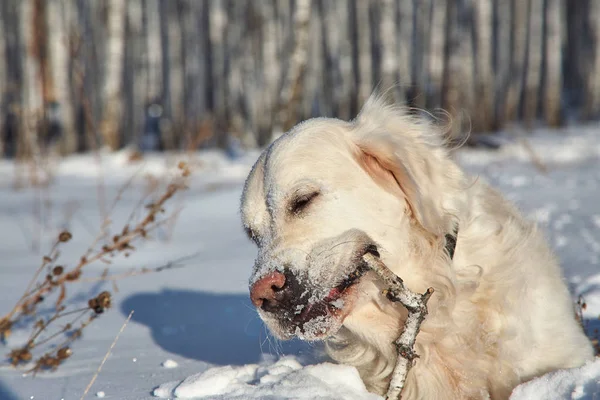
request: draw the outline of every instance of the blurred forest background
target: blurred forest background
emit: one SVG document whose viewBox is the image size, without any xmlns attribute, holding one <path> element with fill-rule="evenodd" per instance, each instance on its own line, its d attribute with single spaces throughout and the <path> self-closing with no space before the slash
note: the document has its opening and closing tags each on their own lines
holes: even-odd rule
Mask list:
<svg viewBox="0 0 600 400">
<path fill-rule="evenodd" d="M 501 130 L 511 124 L 559 126 L 565 122 L 590 120 L 600 116 L 600 0 L 0 0 L 0 151 L 6 156 L 28 156 L 52 146 L 64 154 L 107 146 L 114 149 L 132 145 L 141 150 L 228 147 L 233 142 L 249 147 L 263 145 L 295 123 L 312 115 L 352 118 L 374 88 L 389 89 L 388 95 L 412 106 L 429 110 L 444 109 L 453 117 L 455 130 L 466 129 L 474 133 Z"/>
</svg>

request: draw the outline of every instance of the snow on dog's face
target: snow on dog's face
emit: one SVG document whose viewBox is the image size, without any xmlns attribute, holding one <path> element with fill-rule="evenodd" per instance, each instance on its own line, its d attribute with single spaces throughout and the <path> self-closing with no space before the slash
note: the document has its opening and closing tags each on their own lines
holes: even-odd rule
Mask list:
<svg viewBox="0 0 600 400">
<path fill-rule="evenodd" d="M 258 246 L 258 254 L 250 282 L 251 298 L 261 317 L 276 336 L 283 339 L 297 336 L 306 340 L 322 339 L 336 333 L 345 321 L 364 311 L 366 305 L 371 304 L 369 314 L 383 312 L 384 305 L 372 307 L 382 298 L 373 273 L 367 271 L 361 257 L 368 252 L 380 256 L 387 265 L 409 265 L 413 245 L 410 238 L 416 222 L 422 231 L 436 216 L 425 212 L 410 199 L 416 195 L 415 175 L 398 159 L 404 156 L 399 137 L 392 137 L 385 125 L 392 123 L 396 129 L 404 125 L 409 136 L 417 127 L 406 122 L 410 117 L 401 116 L 372 99 L 354 122 L 346 122 L 333 119 L 313 119 L 299 125 L 280 138 L 263 152 L 247 179 L 241 205 L 243 224 L 248 234 Z"/>
</svg>

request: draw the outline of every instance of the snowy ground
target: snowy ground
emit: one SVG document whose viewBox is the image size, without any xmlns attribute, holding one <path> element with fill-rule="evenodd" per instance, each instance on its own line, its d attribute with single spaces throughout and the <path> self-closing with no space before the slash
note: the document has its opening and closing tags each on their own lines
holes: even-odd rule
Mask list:
<svg viewBox="0 0 600 400">
<path fill-rule="evenodd" d="M 135 267 L 153 267 L 192 254 L 185 268 L 121 280 L 114 296 L 115 307 L 85 331 L 85 337 L 73 346 L 74 356 L 55 372 L 26 377 L 3 364 L 0 368 L 0 399 L 79 399 L 129 312 L 136 310 L 89 394 L 87 398 L 138 399 L 202 396 L 212 399 L 277 398 L 376 399 L 366 392 L 353 368 L 320 363 L 320 347 L 298 342 L 279 343 L 270 338 L 248 299 L 247 280 L 256 251 L 240 229 L 238 206 L 242 182 L 257 154 L 253 153 L 231 162 L 217 152 L 194 155 L 192 164 L 194 172 L 189 191 L 172 205 L 184 207 L 171 236 L 167 228 L 157 234 L 156 240 L 143 244 L 133 255 L 110 266 L 114 272 Z M 499 153 L 463 148 L 456 156 L 465 169 L 490 181 L 520 206 L 524 212 L 540 222 L 561 259 L 573 293 L 584 294 L 588 307 L 585 312 L 591 327 L 600 327 L 597 319 L 600 311 L 600 128 L 587 127 L 532 137 L 532 146 L 549 169 L 547 176 L 538 172 L 521 146 L 509 142 Z M 140 164 L 128 164 L 124 153 L 103 156 L 101 167 L 91 155 L 70 157 L 59 164 L 56 181 L 48 191 L 13 190 L 14 164 L 0 161 L 0 314 L 4 314 L 21 294 L 56 232 L 67 226 L 75 236 L 63 249 L 62 260 L 76 260 L 97 234 L 100 221 L 98 198 L 98 173 L 101 169 L 108 205 L 123 183 L 140 169 Z M 513 399 L 600 399 L 600 362 L 576 371 L 560 372 L 519 387 Z M 159 178 L 170 170 L 178 158 L 155 155 L 145 159 L 144 168 L 113 214 L 115 222 L 125 219 L 149 183 L 145 171 Z M 107 287 L 81 285 L 81 299 L 88 298 Z M 34 212 L 38 198 L 48 199 L 50 206 Z M 102 272 L 103 264 L 86 268 L 89 277 Z M 21 341 L 26 333 L 17 331 L 9 341 L 13 344 Z M 8 348 L 0 345 L 0 351 L 6 353 Z"/>
</svg>

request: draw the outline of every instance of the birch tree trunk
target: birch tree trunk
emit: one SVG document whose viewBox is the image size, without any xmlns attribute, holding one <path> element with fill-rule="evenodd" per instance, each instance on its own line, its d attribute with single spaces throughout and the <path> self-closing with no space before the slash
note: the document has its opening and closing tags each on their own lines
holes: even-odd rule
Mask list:
<svg viewBox="0 0 600 400">
<path fill-rule="evenodd" d="M 584 117 L 591 118 L 597 117 L 600 113 L 600 2 L 596 1 L 589 1 L 588 22 L 590 30 L 591 56 L 586 76 L 587 84 L 585 95 Z"/>
<path fill-rule="evenodd" d="M 260 146 L 267 144 L 271 138 L 273 123 L 277 108 L 278 91 L 281 73 L 281 60 L 279 57 L 277 45 L 278 31 L 278 24 L 275 6 L 275 0 L 271 1 L 264 1 L 255 3 L 257 7 L 260 7 L 260 16 L 263 21 L 261 35 L 262 33 L 262 41 L 261 68 L 263 72 L 262 77 L 263 90 L 259 91 L 259 103 L 262 107 L 257 107 L 254 111 L 257 124 L 257 139 Z"/>
<path fill-rule="evenodd" d="M 397 25 L 399 26 L 398 33 L 397 48 L 398 60 L 399 92 L 399 96 L 402 101 L 406 101 L 406 93 L 413 81 L 411 65 L 412 65 L 413 55 L 411 50 L 413 38 L 413 1 L 400 1 L 398 4 Z"/>
<path fill-rule="evenodd" d="M 40 70 L 39 65 L 34 56 L 33 46 L 35 45 L 34 32 L 35 0 L 22 0 L 19 4 L 19 34 L 22 41 L 20 54 L 22 65 L 21 104 L 20 115 L 20 132 L 19 137 L 23 139 L 22 155 L 27 155 L 31 156 L 35 159 L 39 159 L 40 153 L 37 130 L 39 121 L 42 114 L 43 108 L 42 90 Z"/>
<path fill-rule="evenodd" d="M 128 133 L 127 142 L 139 143 L 139 139 L 143 129 L 144 118 L 147 89 L 147 77 L 148 73 L 146 51 L 146 42 L 144 37 L 143 8 L 142 0 L 129 0 L 123 3 L 127 8 L 128 43 L 127 50 L 130 64 L 128 70 L 128 80 L 130 96 L 128 100 L 129 107 L 127 114 L 129 120 L 127 132 Z"/>
<path fill-rule="evenodd" d="M 382 91 L 391 91 L 394 101 L 400 101 L 399 94 L 394 86 L 397 82 L 398 61 L 396 37 L 397 38 L 395 22 L 396 17 L 395 0 L 384 0 L 379 3 L 380 9 L 381 21 L 379 25 L 381 48 L 381 79 Z"/>
<path fill-rule="evenodd" d="M 494 44 L 495 54 L 495 73 L 496 77 L 495 92 L 495 97 L 494 129 L 501 129 L 505 123 L 505 116 L 506 112 L 505 107 L 507 103 L 507 94 L 510 80 L 511 68 L 511 59 L 512 49 L 511 45 L 512 17 L 511 13 L 512 1 L 496 0 L 494 2 L 497 25 L 495 36 L 496 40 Z"/>
<path fill-rule="evenodd" d="M 72 83 L 69 73 L 71 56 L 69 45 L 69 27 L 73 25 L 74 21 L 73 8 L 73 2 L 65 0 L 48 0 L 47 3 L 48 46 L 49 50 L 50 68 L 54 88 L 54 92 L 53 96 L 60 108 L 60 116 L 62 120 L 62 138 L 61 149 L 64 154 L 70 153 L 76 150 L 77 144 L 77 140 L 74 123 L 74 113 L 73 100 L 71 91 Z"/>
<path fill-rule="evenodd" d="M 104 109 L 100 127 L 100 131 L 105 145 L 112 149 L 116 149 L 119 145 L 121 122 L 123 114 L 123 101 L 122 97 L 123 85 L 123 73 L 125 49 L 125 26 L 126 4 L 123 0 L 108 0 L 107 31 L 106 46 L 105 50 L 106 68 L 103 91 Z"/>
<path fill-rule="evenodd" d="M 323 54 L 323 37 L 319 29 L 321 15 L 318 7 L 314 7 L 310 13 L 308 24 L 308 39 L 307 60 L 305 70 L 301 77 L 299 98 L 300 106 L 299 114 L 296 115 L 295 120 L 300 120 L 319 115 L 326 116 L 330 116 L 329 105 L 325 103 L 323 92 L 327 81 L 324 77 L 325 66 Z"/>
<path fill-rule="evenodd" d="M 492 13 L 492 0 L 474 0 L 475 20 L 476 54 L 474 58 L 475 64 L 475 93 L 476 99 L 473 110 L 473 129 L 476 131 L 488 131 L 492 129 L 492 124 L 494 112 L 493 105 L 493 99 L 494 77 L 492 73 L 492 28 L 493 24 Z"/>
<path fill-rule="evenodd" d="M 465 121 L 465 117 L 469 118 L 474 103 L 473 96 L 473 71 L 472 36 L 470 30 L 473 10 L 471 0 L 462 0 L 458 2 L 450 2 L 448 6 L 448 47 L 446 53 L 447 58 L 444 78 L 443 103 L 443 108 L 453 116 L 449 134 L 452 138 L 470 132 L 470 121 Z M 467 132 L 462 132 L 464 123 Z"/>
<path fill-rule="evenodd" d="M 162 99 L 163 85 L 162 79 L 163 77 L 162 71 L 163 67 L 162 62 L 163 58 L 162 53 L 160 21 L 161 18 L 159 0 L 145 0 L 144 6 L 145 20 L 145 30 L 147 62 L 147 86 L 146 100 L 153 102 L 160 103 Z"/>
<path fill-rule="evenodd" d="M 96 136 L 101 134 L 99 127 L 101 123 L 104 105 L 103 94 L 102 89 L 106 75 L 107 65 L 103 62 L 106 52 L 105 46 L 100 45 L 107 36 L 106 25 L 103 19 L 97 17 L 108 14 L 108 3 L 101 0 L 78 0 L 85 5 L 85 38 L 81 48 L 85 48 L 85 75 L 86 81 L 85 94 L 88 99 L 91 106 L 90 121 L 93 125 L 89 127 L 94 130 L 93 134 Z M 99 45 L 91 46 L 85 45 L 85 43 L 96 43 Z"/>
<path fill-rule="evenodd" d="M 429 86 L 427 103 L 429 107 L 433 108 L 441 106 L 441 91 L 443 83 L 444 61 L 444 50 L 446 35 L 445 36 L 446 26 L 446 10 L 447 0 L 432 0 L 430 35 L 428 63 L 428 73 L 429 77 L 428 86 Z"/>
<path fill-rule="evenodd" d="M 334 99 L 335 94 L 334 89 L 338 72 L 339 72 L 336 55 L 340 53 L 338 49 L 335 54 L 332 49 L 333 43 L 337 44 L 335 36 L 339 33 L 339 30 L 329 29 L 327 24 L 329 11 L 322 0 L 316 0 L 316 7 L 313 7 L 312 24 L 319 26 L 315 31 L 319 33 L 311 40 L 315 40 L 316 50 L 319 54 L 319 58 L 321 65 L 321 81 L 319 93 L 318 107 L 324 116 L 330 116 L 337 115 L 337 104 Z"/>
<path fill-rule="evenodd" d="M 564 4 L 562 0 L 546 0 L 546 7 L 545 11 L 546 23 L 546 32 L 545 41 L 546 45 L 545 64 L 545 94 L 543 104 L 543 110 L 546 123 L 552 127 L 558 127 L 561 123 L 561 101 L 563 82 L 563 72 L 562 68 L 563 56 Z"/>
<path fill-rule="evenodd" d="M 180 12 L 178 3 L 168 0 L 160 0 L 160 7 L 161 42 L 162 46 L 162 66 L 163 97 L 165 113 L 169 121 L 169 125 L 163 135 L 163 141 L 168 149 L 175 149 L 178 144 L 176 138 L 177 134 L 176 130 L 182 129 L 185 118 L 184 109 L 184 87 L 183 64 L 183 51 L 182 28 L 179 19 Z"/>
<path fill-rule="evenodd" d="M 417 24 L 415 27 L 415 36 L 413 39 L 413 57 L 412 61 L 413 75 L 412 102 L 416 107 L 423 108 L 427 107 L 428 81 L 428 73 L 429 41 L 431 26 L 431 0 L 420 0 L 415 3 L 415 20 Z"/>
<path fill-rule="evenodd" d="M 370 0 L 356 0 L 356 14 L 357 26 L 355 27 L 357 34 L 358 62 L 359 75 L 358 88 L 358 106 L 362 107 L 370 95 L 373 89 L 372 76 L 373 76 L 372 67 L 372 54 L 370 34 L 371 30 L 371 26 L 369 16 L 369 12 Z"/>
<path fill-rule="evenodd" d="M 530 129 L 537 116 L 537 112 L 539 103 L 539 92 L 541 85 L 542 47 L 542 25 L 544 13 L 543 4 L 543 0 L 529 0 L 529 9 L 527 67 L 525 78 L 524 105 L 523 115 L 526 124 Z"/>
<path fill-rule="evenodd" d="M 245 128 L 242 103 L 243 81 L 244 57 L 245 50 L 249 44 L 245 35 L 246 31 L 246 16 L 249 4 L 234 0 L 229 0 L 226 4 L 226 8 L 229 14 L 227 20 L 234 22 L 227 25 L 227 44 L 226 49 L 229 60 L 225 71 L 226 83 L 226 107 L 228 115 L 227 118 L 227 131 L 234 135 L 237 141 L 243 137 Z"/>
<path fill-rule="evenodd" d="M 184 39 L 183 47 L 184 83 L 185 81 L 184 92 L 185 109 L 184 114 L 187 120 L 184 130 L 186 137 L 187 146 L 190 150 L 197 141 L 199 122 L 208 119 L 207 89 L 206 89 L 208 69 L 206 50 L 208 41 L 206 37 L 208 33 L 208 17 L 206 13 L 207 3 L 195 0 L 184 0 L 181 4 L 181 22 Z"/>
<path fill-rule="evenodd" d="M 7 41 L 5 35 L 5 15 L 6 13 L 4 9 L 7 5 L 3 1 L 0 5 L 0 107 L 7 107 L 4 103 L 8 88 L 8 66 L 9 68 L 7 57 Z M 2 155 L 3 149 L 3 138 L 1 134 L 2 130 L 2 121 L 0 118 L 0 155 Z"/>
<path fill-rule="evenodd" d="M 339 81 L 333 89 L 336 94 L 336 104 L 338 104 L 338 114 L 341 119 L 349 119 L 351 116 L 352 95 L 356 92 L 352 59 L 351 28 L 349 23 L 351 14 L 350 6 L 351 4 L 349 0 L 339 0 L 334 3 L 336 8 L 331 11 L 336 14 L 330 16 L 331 23 L 327 25 L 332 31 L 334 26 L 340 26 L 339 35 L 339 56 L 338 61 L 339 67 Z M 342 15 L 342 22 L 334 22 L 333 19 L 338 15 Z M 327 4 L 333 3 L 328 1 Z"/>
<path fill-rule="evenodd" d="M 6 11 L 7 6 L 4 2 L 0 2 L 0 109 L 7 110 L 9 109 L 9 75 L 8 71 L 9 67 L 9 62 L 7 57 L 8 51 L 7 47 L 8 45 L 5 33 L 6 31 L 5 20 L 7 12 Z M 10 151 L 11 143 L 4 143 L 10 140 L 6 131 L 8 129 L 6 122 L 10 111 L 2 113 L 4 114 L 0 118 L 0 158 Z"/>
<path fill-rule="evenodd" d="M 213 127 L 216 131 L 217 145 L 222 147 L 225 145 L 226 127 L 225 123 L 226 117 L 226 90 L 225 59 L 226 28 L 228 23 L 226 10 L 224 0 L 211 0 L 209 3 L 210 50 L 211 64 L 212 69 L 211 80 L 212 105 L 215 124 Z"/>
<path fill-rule="evenodd" d="M 294 45 L 289 57 L 289 63 L 286 70 L 285 78 L 282 85 L 274 131 L 275 136 L 290 129 L 296 122 L 297 109 L 300 102 L 300 95 L 302 91 L 301 82 L 307 63 L 309 43 L 309 28 L 311 5 L 311 0 L 297 0 L 295 4 L 294 13 Z"/>
<path fill-rule="evenodd" d="M 524 72 L 527 48 L 526 44 L 527 34 L 527 27 L 529 0 L 513 0 L 511 38 L 512 55 L 511 68 L 509 77 L 508 88 L 504 110 L 505 110 L 504 119 L 508 121 L 513 121 L 517 118 L 519 108 L 524 76 Z"/>
<path fill-rule="evenodd" d="M 565 59 L 568 60 L 564 65 L 564 76 L 569 78 L 564 80 L 565 92 L 563 98 L 568 108 L 578 108 L 583 118 L 586 118 L 585 101 L 587 94 L 587 90 L 583 89 L 586 85 L 588 61 L 592 56 L 588 50 L 589 46 L 587 42 L 588 38 L 584 38 L 581 32 L 582 27 L 587 25 L 588 11 L 586 6 L 588 2 L 572 1 L 565 1 L 567 24 L 566 34 Z"/>
</svg>

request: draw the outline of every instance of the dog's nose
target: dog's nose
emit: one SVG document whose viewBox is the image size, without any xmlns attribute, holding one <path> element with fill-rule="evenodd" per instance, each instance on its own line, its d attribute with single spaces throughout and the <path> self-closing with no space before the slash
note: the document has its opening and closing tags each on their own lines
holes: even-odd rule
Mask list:
<svg viewBox="0 0 600 400">
<path fill-rule="evenodd" d="M 274 312 L 281 308 L 281 302 L 282 298 L 281 293 L 286 286 L 286 276 L 282 273 L 275 271 L 261 278 L 253 284 L 250 290 L 250 297 L 253 304 L 257 307 L 269 312 Z"/>
</svg>

